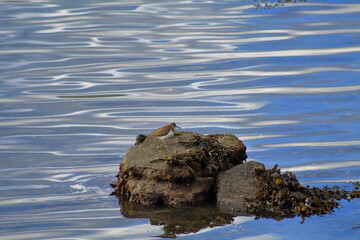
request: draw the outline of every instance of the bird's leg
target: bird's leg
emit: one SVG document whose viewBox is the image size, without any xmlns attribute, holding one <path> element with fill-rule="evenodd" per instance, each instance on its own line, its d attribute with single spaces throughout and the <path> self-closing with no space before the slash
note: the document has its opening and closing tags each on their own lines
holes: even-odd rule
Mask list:
<svg viewBox="0 0 360 240">
<path fill-rule="evenodd" d="M 168 147 L 165 142 L 165 140 L 162 140 L 163 143 L 166 148 L 167 150 L 168 148 Z"/>
</svg>

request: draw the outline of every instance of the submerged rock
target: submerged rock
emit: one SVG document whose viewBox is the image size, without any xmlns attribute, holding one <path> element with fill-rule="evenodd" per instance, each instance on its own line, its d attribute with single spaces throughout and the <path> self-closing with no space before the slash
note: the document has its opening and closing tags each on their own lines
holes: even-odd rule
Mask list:
<svg viewBox="0 0 360 240">
<path fill-rule="evenodd" d="M 193 204 L 206 201 L 214 197 L 216 179 L 219 172 L 224 171 L 242 163 L 246 160 L 246 147 L 240 140 L 233 135 L 227 134 L 203 135 L 195 133 L 186 132 L 182 132 L 175 135 L 173 138 L 162 141 L 153 136 L 149 136 L 141 143 L 131 148 L 120 165 L 120 171 L 115 189 L 116 194 L 125 196 L 131 201 L 147 205 L 170 205 Z"/>
</svg>

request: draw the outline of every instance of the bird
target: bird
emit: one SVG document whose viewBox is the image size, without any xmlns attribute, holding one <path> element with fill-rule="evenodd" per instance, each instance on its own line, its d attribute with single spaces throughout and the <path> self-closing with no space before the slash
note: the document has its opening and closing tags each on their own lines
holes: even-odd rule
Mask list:
<svg viewBox="0 0 360 240">
<path fill-rule="evenodd" d="M 164 145 L 167 147 L 164 141 L 164 140 L 172 138 L 175 134 L 175 129 L 178 128 L 182 128 L 178 126 L 177 127 L 176 123 L 172 122 L 173 123 L 170 123 L 157 129 L 150 134 L 149 136 L 155 136 L 159 139 L 163 141 Z"/>
<path fill-rule="evenodd" d="M 143 142 L 144 142 L 147 136 L 142 134 L 139 134 L 138 136 L 137 134 L 136 141 L 135 145 L 139 145 Z"/>
</svg>

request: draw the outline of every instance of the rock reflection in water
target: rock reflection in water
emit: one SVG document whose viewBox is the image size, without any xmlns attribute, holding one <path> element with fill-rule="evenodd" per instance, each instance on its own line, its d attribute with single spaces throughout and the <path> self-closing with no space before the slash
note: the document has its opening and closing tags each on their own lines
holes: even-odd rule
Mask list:
<svg viewBox="0 0 360 240">
<path fill-rule="evenodd" d="M 131 218 L 150 218 L 150 225 L 163 225 L 163 234 L 156 237 L 175 238 L 177 234 L 195 233 L 205 228 L 226 225 L 232 223 L 235 216 L 253 216 L 257 219 L 262 218 L 271 218 L 279 221 L 288 218 L 301 217 L 301 223 L 305 222 L 305 218 L 316 215 L 321 216 L 331 213 L 342 204 L 338 202 L 343 199 L 349 200 L 360 197 L 359 182 L 353 182 L 354 190 L 348 191 L 335 186 L 321 188 L 305 186 L 301 185 L 293 174 L 289 172 L 281 174 L 276 164 L 274 168 L 266 170 L 264 169 L 258 170 L 261 191 L 257 193 L 256 200 L 249 202 L 239 199 L 239 203 L 245 204 L 246 208 L 237 210 L 231 209 L 217 207 L 215 201 L 202 204 L 202 205 L 189 205 L 181 207 L 170 207 L 149 205 L 145 205 L 131 201 L 120 195 L 118 195 L 121 213 L 124 217 Z"/>
<path fill-rule="evenodd" d="M 233 215 L 228 213 L 222 212 L 217 208 L 215 203 L 210 203 L 199 206 L 176 207 L 176 208 L 165 207 L 147 206 L 129 201 L 123 198 L 119 198 L 119 204 L 121 209 L 121 213 L 124 217 L 131 218 L 150 218 L 150 225 L 163 225 L 164 234 L 156 237 L 175 238 L 177 234 L 195 233 L 205 228 L 225 225 L 233 223 Z"/>
</svg>

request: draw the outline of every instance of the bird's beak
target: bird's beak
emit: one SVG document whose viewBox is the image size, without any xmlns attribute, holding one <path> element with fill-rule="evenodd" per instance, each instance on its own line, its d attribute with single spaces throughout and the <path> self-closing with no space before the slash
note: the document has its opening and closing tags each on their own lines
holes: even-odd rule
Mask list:
<svg viewBox="0 0 360 240">
<path fill-rule="evenodd" d="M 176 127 L 176 128 L 180 128 L 181 130 L 181 127 L 177 126 Z"/>
</svg>

